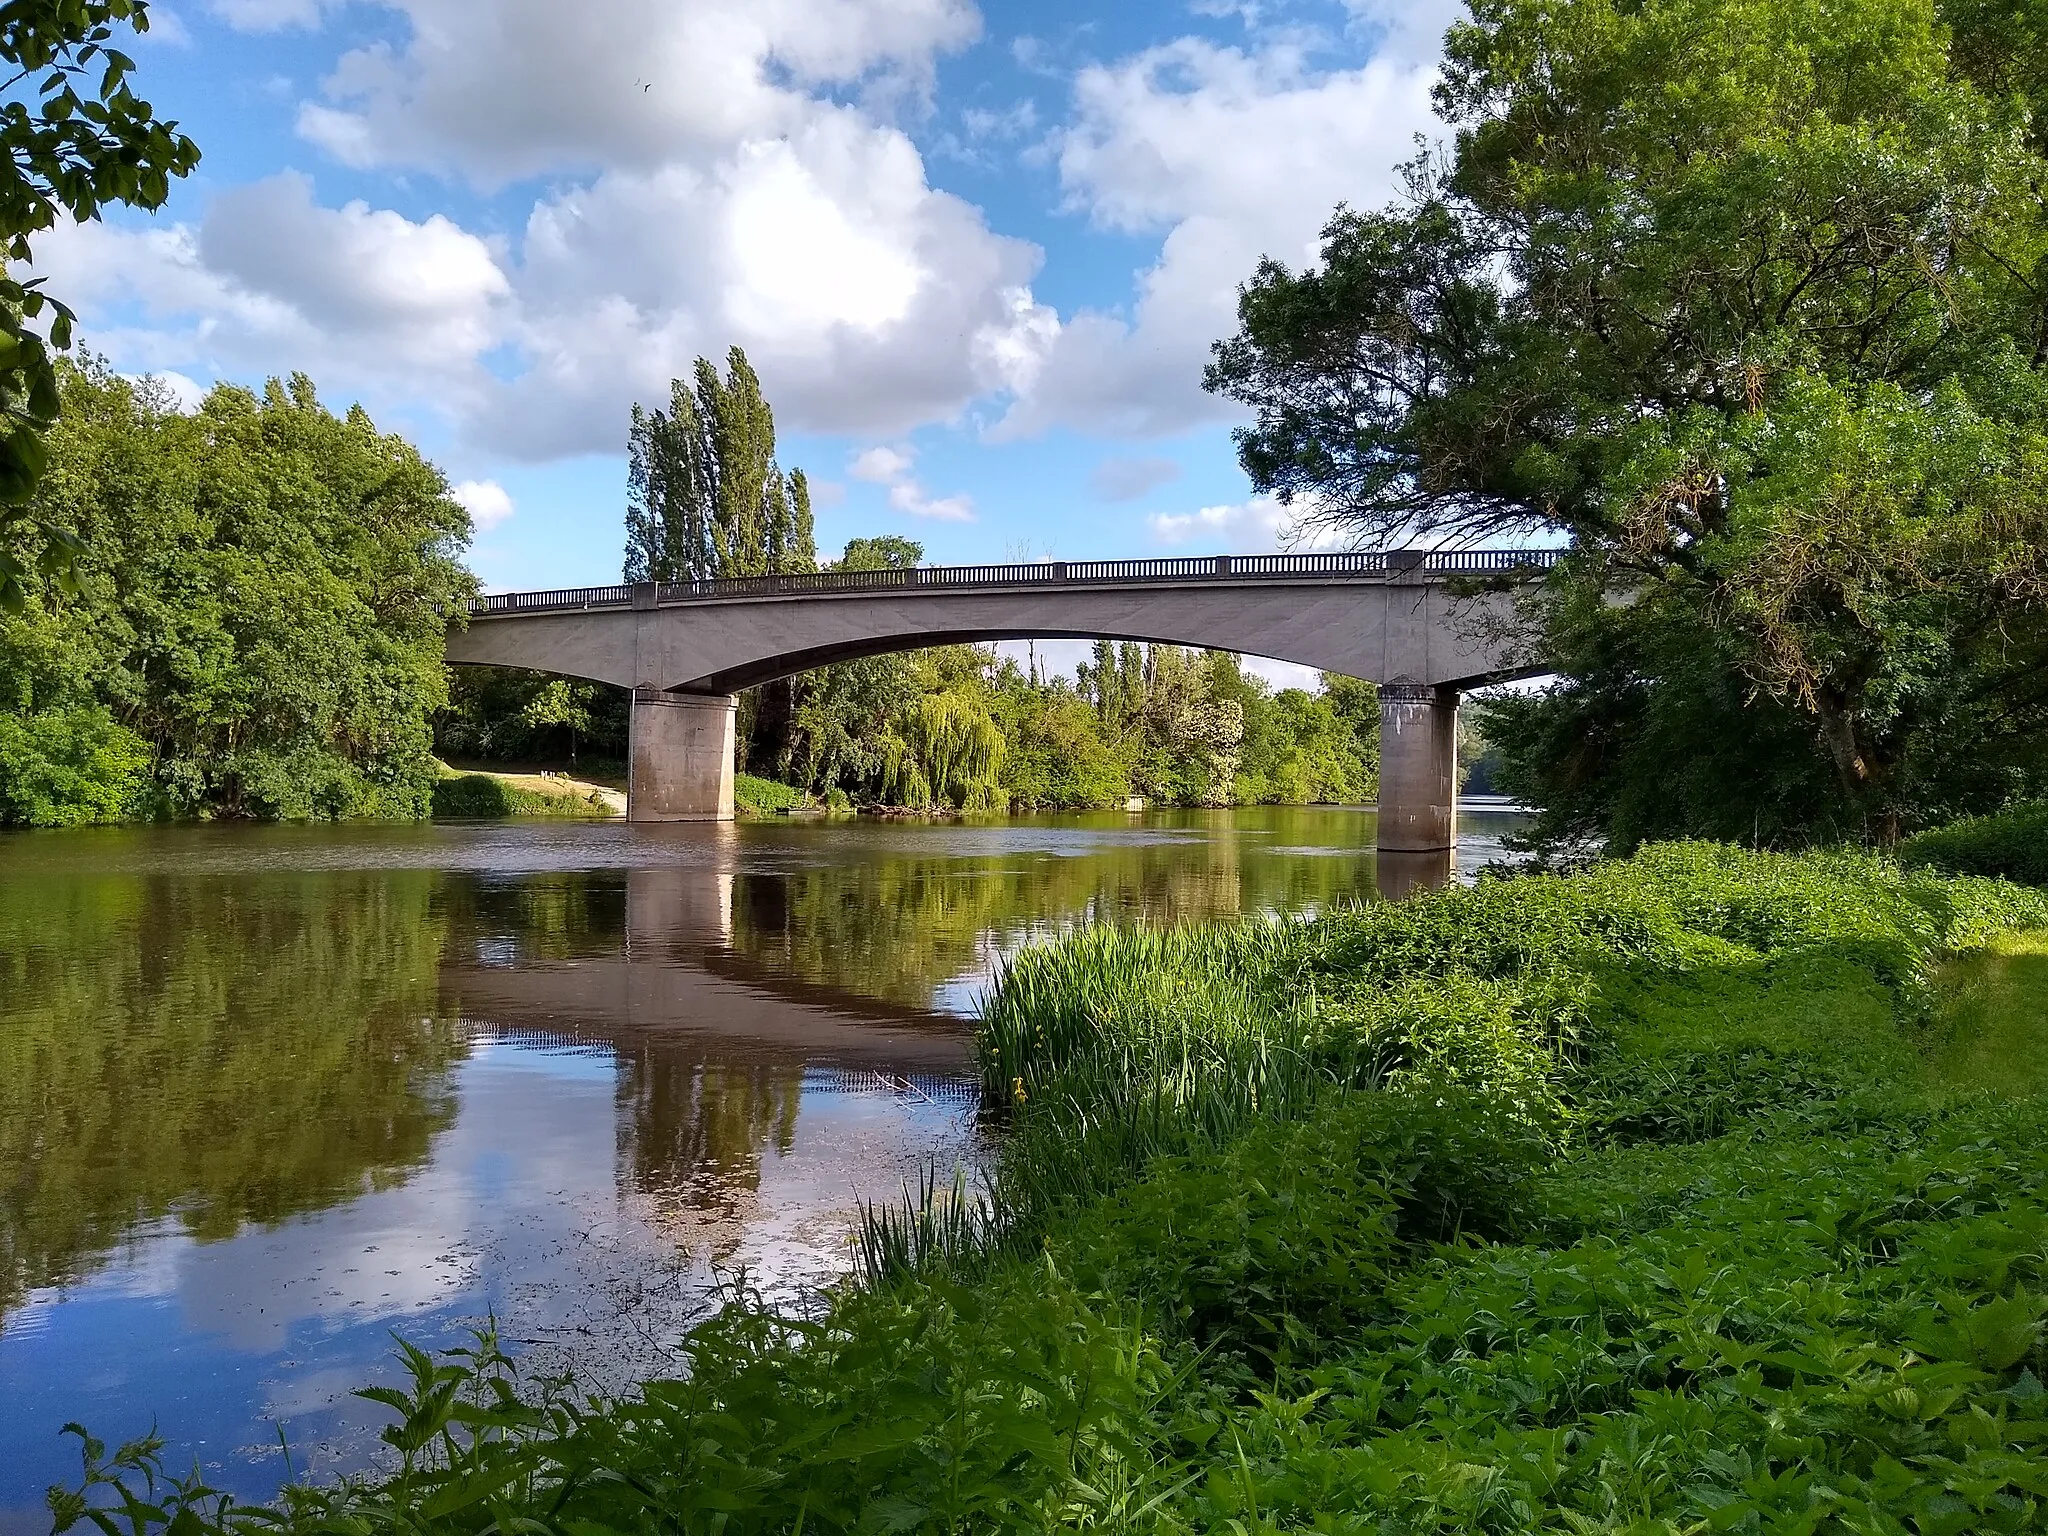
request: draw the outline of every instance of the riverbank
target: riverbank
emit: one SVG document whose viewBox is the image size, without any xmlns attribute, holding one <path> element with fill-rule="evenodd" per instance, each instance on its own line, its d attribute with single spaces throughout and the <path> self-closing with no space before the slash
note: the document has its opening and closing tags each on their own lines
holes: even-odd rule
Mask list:
<svg viewBox="0 0 2048 1536">
<path fill-rule="evenodd" d="M 1236 1529 L 2033 1528 L 2047 1481 L 2042 1234 L 2048 1231 L 2047 983 L 2037 966 L 2048 896 L 1997 882 L 1914 875 L 1857 855 L 1778 857 L 1687 844 L 1573 876 L 1494 882 L 1287 925 L 1235 924 L 1151 935 L 1096 929 L 1018 959 L 992 996 L 980 1030 L 984 1091 L 1009 1121 L 986 1203 L 930 1198 L 866 1227 L 868 1281 L 799 1319 L 736 1298 L 691 1341 L 688 1374 L 614 1407 L 520 1406 L 497 1390 L 516 1368 L 494 1352 L 418 1368 L 393 1437 L 407 1464 L 385 1484 L 289 1494 L 286 1524 L 478 1530 L 522 1517 L 546 1529 Z"/>
</svg>

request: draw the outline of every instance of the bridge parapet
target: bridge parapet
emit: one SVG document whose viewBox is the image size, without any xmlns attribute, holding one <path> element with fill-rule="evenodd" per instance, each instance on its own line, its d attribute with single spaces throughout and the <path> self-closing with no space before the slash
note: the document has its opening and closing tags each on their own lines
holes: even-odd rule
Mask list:
<svg viewBox="0 0 2048 1536">
<path fill-rule="evenodd" d="M 1560 554 L 1555 549 L 1372 551 L 920 567 L 866 571 L 839 571 L 637 584 L 495 594 L 478 598 L 469 606 L 472 617 L 654 606 L 691 602 L 840 593 L 867 594 L 922 591 L 1005 590 L 1146 582 L 1257 582 L 1279 578 L 1295 584 L 1307 579 L 1426 579 L 1470 575 L 1533 575 L 1552 568 Z"/>
</svg>

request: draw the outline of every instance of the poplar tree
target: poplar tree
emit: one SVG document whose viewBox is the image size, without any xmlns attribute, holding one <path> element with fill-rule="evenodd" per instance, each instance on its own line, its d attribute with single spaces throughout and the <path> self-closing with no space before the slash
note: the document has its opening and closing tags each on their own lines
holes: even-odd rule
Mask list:
<svg viewBox="0 0 2048 1536">
<path fill-rule="evenodd" d="M 812 571 L 817 568 L 808 485 L 800 470 L 785 476 L 776 462 L 773 412 L 741 347 L 730 349 L 724 377 L 709 359 L 696 359 L 691 382 L 672 380 L 669 409 L 633 407 L 630 422 L 625 580 L 685 581 Z"/>
</svg>

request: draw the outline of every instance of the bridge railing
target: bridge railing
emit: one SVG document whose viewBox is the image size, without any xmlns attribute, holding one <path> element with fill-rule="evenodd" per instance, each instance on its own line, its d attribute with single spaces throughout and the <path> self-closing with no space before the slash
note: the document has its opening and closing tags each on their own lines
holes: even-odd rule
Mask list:
<svg viewBox="0 0 2048 1536">
<path fill-rule="evenodd" d="M 642 584 L 639 601 L 662 603 L 834 592 L 1014 588 L 1139 581 L 1256 581 L 1262 578 L 1343 577 L 1395 574 L 1508 574 L 1549 569 L 1561 553 L 1553 549 L 1473 551 L 1372 551 L 984 565 L 808 573 Z M 488 595 L 472 602 L 472 614 L 488 615 L 635 606 L 636 589 L 632 584 Z"/>
</svg>

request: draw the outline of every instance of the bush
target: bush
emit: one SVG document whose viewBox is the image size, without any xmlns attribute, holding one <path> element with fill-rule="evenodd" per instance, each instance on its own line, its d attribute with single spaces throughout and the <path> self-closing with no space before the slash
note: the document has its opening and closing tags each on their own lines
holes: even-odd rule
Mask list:
<svg viewBox="0 0 2048 1536">
<path fill-rule="evenodd" d="M 0 825 L 49 827 L 118 821 L 131 814 L 140 799 L 152 755 L 145 741 L 116 722 L 103 707 L 90 705 L 18 716 L 0 713 Z"/>
<path fill-rule="evenodd" d="M 515 816 L 593 816 L 610 814 L 596 796 L 585 797 L 570 793 L 556 795 L 525 789 L 489 774 L 468 774 L 440 780 L 433 788 L 432 813 L 436 819 L 482 819 Z"/>
<path fill-rule="evenodd" d="M 1927 868 L 1951 873 L 2003 878 L 2031 885 L 2048 885 L 2048 805 L 2034 805 L 1998 814 L 1966 820 L 1918 834 L 1902 842 L 1898 851 L 1901 863 L 1909 868 Z"/>
<path fill-rule="evenodd" d="M 774 781 L 747 774 L 737 774 L 735 778 L 734 795 L 736 810 L 755 815 L 771 815 L 802 807 L 808 803 L 808 796 L 802 791 Z"/>
</svg>

